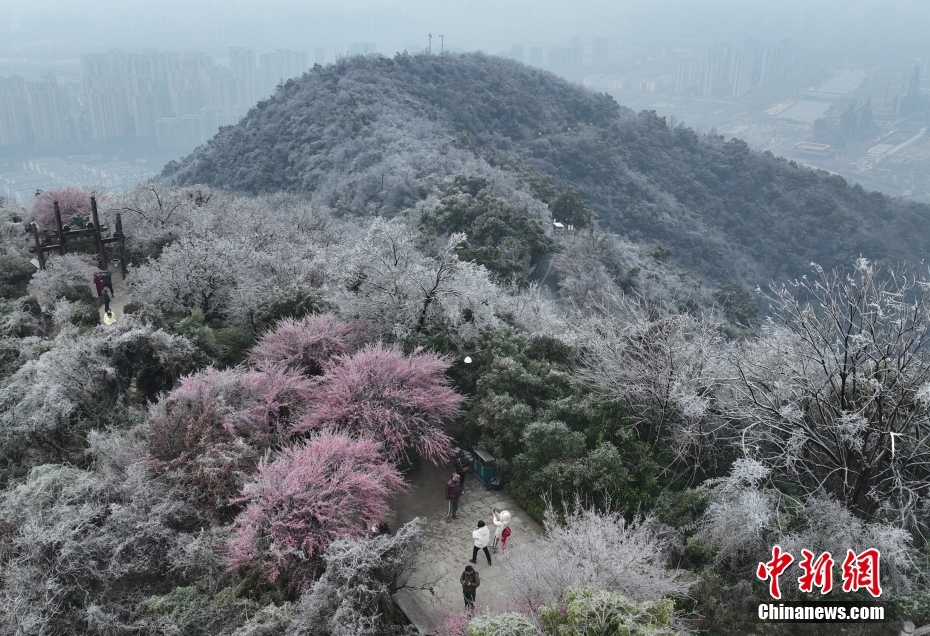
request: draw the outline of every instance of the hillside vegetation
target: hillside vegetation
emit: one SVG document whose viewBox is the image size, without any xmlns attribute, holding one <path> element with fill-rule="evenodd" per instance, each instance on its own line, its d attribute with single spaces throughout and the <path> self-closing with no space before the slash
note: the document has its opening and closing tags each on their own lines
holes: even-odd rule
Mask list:
<svg viewBox="0 0 930 636">
<path fill-rule="evenodd" d="M 50 192 L 27 209 L 0 201 L 0 635 L 410 636 L 413 632 L 392 596 L 405 588 L 446 617 L 436 633 L 449 636 L 740 635 L 881 636 L 930 619 L 930 269 L 877 262 L 921 256 L 926 208 L 874 194 L 713 136 L 704 137 L 519 65 L 478 55 L 430 57 L 352 58 L 295 80 L 162 178 L 189 185 L 148 183 L 98 199 L 102 225 L 123 222 L 128 273 L 115 292 L 131 299 L 111 321 L 102 321 L 92 282 L 97 265 L 89 253 L 54 254 L 39 272 L 30 263 L 28 224 L 64 191 Z M 382 533 L 395 494 L 428 478 L 426 461 L 448 471 L 455 446 L 488 451 L 519 515 L 545 524 L 536 540 L 520 534 L 483 577 L 479 600 L 495 609 L 462 613 L 456 574 L 421 567 L 469 536 L 443 520 L 442 483 L 433 483 L 435 512 Z M 886 623 L 817 625 L 815 631 L 759 620 L 758 605 L 784 601 L 875 603 L 884 606 Z M 556 233 L 550 215 L 578 229 Z M 68 224 L 89 222 L 77 209 Z"/>
<path fill-rule="evenodd" d="M 225 129 L 181 163 L 167 166 L 163 176 L 178 185 L 205 184 L 250 194 L 284 191 L 309 194 L 312 202 L 341 213 L 390 216 L 446 196 L 456 176 L 482 176 L 490 182 L 490 193 L 526 215 L 548 222 L 547 205 L 572 186 L 603 227 L 637 242 L 660 243 L 659 254 L 717 284 L 734 279 L 751 286 L 806 273 L 812 261 L 827 267 L 844 266 L 861 254 L 879 262 L 920 261 L 930 245 L 930 207 L 867 192 L 837 176 L 752 150 L 741 140 L 698 134 L 682 125 L 671 126 L 652 112 L 633 113 L 605 94 L 595 94 L 549 73 L 511 61 L 479 54 L 433 56 L 400 54 L 392 58 L 376 56 L 347 58 L 285 83 L 272 98 L 259 103 L 239 125 Z"/>
</svg>

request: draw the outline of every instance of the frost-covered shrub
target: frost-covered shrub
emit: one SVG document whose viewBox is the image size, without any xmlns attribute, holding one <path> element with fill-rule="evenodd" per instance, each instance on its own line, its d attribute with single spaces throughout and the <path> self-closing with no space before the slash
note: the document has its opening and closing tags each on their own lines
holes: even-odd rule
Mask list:
<svg viewBox="0 0 930 636">
<path fill-rule="evenodd" d="M 511 612 L 496 614 L 487 612 L 471 618 L 468 622 L 466 636 L 542 636 L 542 632 L 537 627 L 533 619 L 521 613 Z"/>
<path fill-rule="evenodd" d="M 543 608 L 539 611 L 540 621 L 548 632 L 562 636 L 612 636 L 621 634 L 625 636 L 677 636 L 681 633 L 673 626 L 673 601 L 669 599 L 659 599 L 648 602 L 636 602 L 615 591 L 587 587 L 566 591 L 563 606 L 551 606 Z M 479 636 L 490 636 L 491 632 L 481 632 Z M 471 629 L 468 636 L 473 636 Z"/>
<path fill-rule="evenodd" d="M 25 250 L 0 240 L 0 297 L 10 297 L 14 295 L 15 290 L 21 290 L 24 284 L 28 282 L 36 270 L 30 261 L 28 254 Z"/>
<path fill-rule="evenodd" d="M 46 264 L 46 269 L 35 272 L 29 285 L 29 293 L 38 298 L 44 307 L 51 307 L 58 299 L 63 297 L 69 300 L 92 300 L 89 287 L 93 281 L 94 274 L 97 270 L 97 265 L 91 255 L 70 253 L 63 256 L 52 257 Z"/>
<path fill-rule="evenodd" d="M 24 482 L 0 497 L 0 519 L 4 519 L 4 535 L 0 552 L 0 632 L 7 634 L 71 634 L 106 633 L 121 636 L 138 633 L 145 599 L 153 594 L 164 593 L 174 587 L 209 582 L 216 574 L 210 533 L 195 536 L 176 531 L 144 498 L 155 493 L 100 479 L 95 473 L 61 465 L 43 465 L 32 470 Z"/>
<path fill-rule="evenodd" d="M 417 518 L 401 527 L 395 535 L 361 539 L 351 538 L 336 540 L 327 547 L 323 556 L 327 569 L 310 591 L 304 594 L 298 606 L 294 621 L 287 633 L 291 636 L 383 636 L 406 634 L 407 630 L 391 596 L 405 581 L 410 568 L 424 544 L 422 533 L 423 520 Z"/>
<path fill-rule="evenodd" d="M 711 501 L 703 517 L 696 539 L 706 546 L 714 549 L 718 560 L 733 559 L 746 554 L 762 553 L 768 546 L 777 514 L 778 498 L 775 492 L 765 488 L 765 482 L 771 471 L 756 460 L 740 458 L 736 461 L 727 477 L 706 482 L 705 487 L 711 491 Z"/>
<path fill-rule="evenodd" d="M 692 583 L 686 572 L 666 567 L 675 536 L 653 517 L 638 518 L 628 522 L 619 512 L 600 512 L 593 507 L 585 508 L 577 500 L 573 507 L 569 505 L 562 521 L 551 505 L 546 509 L 545 535 L 530 543 L 516 544 L 508 552 L 507 567 L 512 571 L 513 591 L 530 605 L 560 602 L 568 589 L 584 587 L 617 592 L 637 601 L 653 601 L 667 596 L 684 597 Z"/>
<path fill-rule="evenodd" d="M 327 545 L 338 538 L 363 536 L 366 525 L 383 520 L 388 512 L 387 497 L 403 488 L 403 480 L 397 469 L 384 461 L 379 444 L 365 439 L 353 439 L 337 433 L 323 432 L 298 445 L 287 448 L 275 459 L 265 458 L 259 464 L 254 480 L 245 486 L 241 495 L 246 509 L 235 519 L 235 528 L 227 559 L 231 568 L 257 572 L 272 583 L 280 581 L 297 590 L 305 591 L 311 586 L 322 568 L 323 553 Z"/>
<path fill-rule="evenodd" d="M 294 608 L 293 604 L 286 602 L 281 605 L 269 604 L 254 614 L 234 632 L 232 636 L 281 636 L 294 620 Z"/>
<path fill-rule="evenodd" d="M 188 369 L 195 352 L 188 341 L 142 324 L 128 316 L 113 325 L 97 328 L 88 334 L 74 336 L 64 333 L 58 337 L 53 348 L 20 367 L 0 390 L 0 457 L 4 463 L 18 451 L 30 456 L 63 458 L 83 448 L 85 434 L 90 428 L 119 418 L 121 410 L 127 408 L 130 389 L 136 376 L 151 372 L 170 380 Z"/>
<path fill-rule="evenodd" d="M 0 297 L 0 338 L 22 338 L 30 336 L 45 335 L 45 330 L 39 319 L 41 311 L 34 298 L 27 296 L 17 300 L 5 301 Z"/>
</svg>

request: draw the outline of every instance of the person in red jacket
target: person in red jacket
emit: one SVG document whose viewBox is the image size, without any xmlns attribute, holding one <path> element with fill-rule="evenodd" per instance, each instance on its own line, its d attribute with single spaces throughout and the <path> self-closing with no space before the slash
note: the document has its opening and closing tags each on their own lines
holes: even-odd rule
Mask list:
<svg viewBox="0 0 930 636">
<path fill-rule="evenodd" d="M 448 504 L 447 514 L 445 520 L 448 523 L 457 518 L 458 501 L 461 496 L 462 492 L 460 481 L 458 474 L 453 474 L 451 478 L 445 485 L 445 498 Z"/>
<path fill-rule="evenodd" d="M 102 293 L 104 286 L 103 281 L 99 274 L 95 274 L 93 280 L 99 299 L 102 295 Z"/>
</svg>

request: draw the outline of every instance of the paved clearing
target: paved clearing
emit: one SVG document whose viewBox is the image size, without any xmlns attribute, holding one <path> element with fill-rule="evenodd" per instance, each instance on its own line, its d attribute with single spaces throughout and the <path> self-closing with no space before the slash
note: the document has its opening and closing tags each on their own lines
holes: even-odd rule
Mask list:
<svg viewBox="0 0 930 636">
<path fill-rule="evenodd" d="M 459 578 L 472 554 L 473 540 L 470 533 L 479 519 L 491 527 L 493 537 L 492 508 L 509 510 L 512 514 L 511 526 L 512 534 L 508 542 L 508 549 L 517 544 L 534 540 L 542 534 L 542 527 L 524 512 L 505 491 L 488 491 L 472 474 L 467 477 L 465 493 L 460 500 L 457 520 L 445 523 L 446 504 L 444 497 L 444 486 L 453 473 L 451 467 L 435 467 L 429 463 L 407 475 L 410 490 L 394 497 L 391 502 L 392 514 L 390 521 L 393 530 L 416 516 L 426 518 L 424 529 L 427 545 L 420 558 L 410 582 L 414 586 L 436 580 L 433 596 L 427 591 L 411 592 L 423 610 L 438 620 L 436 611 L 439 607 L 456 612 L 465 609 Z M 492 554 L 492 566 L 488 567 L 483 552 L 479 552 L 477 568 L 481 578 L 481 584 L 477 591 L 477 604 L 484 606 L 497 607 L 504 603 L 510 595 L 509 570 L 506 563 L 508 555 Z"/>
</svg>

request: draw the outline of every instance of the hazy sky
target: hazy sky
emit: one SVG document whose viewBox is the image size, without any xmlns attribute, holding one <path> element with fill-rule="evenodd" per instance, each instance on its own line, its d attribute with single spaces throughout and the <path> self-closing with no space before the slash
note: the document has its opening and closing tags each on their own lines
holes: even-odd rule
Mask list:
<svg viewBox="0 0 930 636">
<path fill-rule="evenodd" d="M 527 45 L 549 45 L 573 38 L 611 37 L 613 43 L 649 40 L 686 41 L 690 39 L 779 38 L 794 37 L 829 46 L 925 46 L 930 53 L 930 0 L 346 0 L 338 2 L 327 0 L 77 0 L 0 0 L 0 54 L 8 56 L 36 51 L 88 51 L 112 48 L 211 49 L 219 51 L 238 44 L 264 51 L 283 47 L 311 50 L 316 46 L 347 47 L 354 41 L 375 41 L 379 51 L 390 54 L 402 47 L 426 46 L 428 33 L 443 34 L 449 47 L 495 51 L 520 43 Z"/>
</svg>

